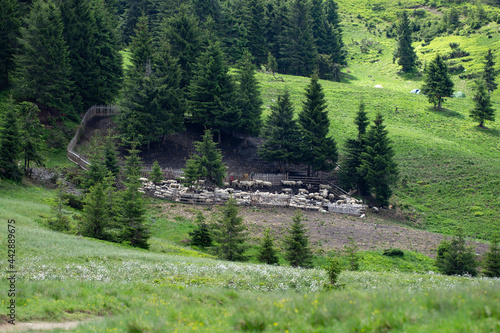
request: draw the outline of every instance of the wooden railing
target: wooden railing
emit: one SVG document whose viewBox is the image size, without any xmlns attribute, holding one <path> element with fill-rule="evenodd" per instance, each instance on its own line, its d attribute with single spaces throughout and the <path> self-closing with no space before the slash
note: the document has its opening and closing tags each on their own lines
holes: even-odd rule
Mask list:
<svg viewBox="0 0 500 333">
<path fill-rule="evenodd" d="M 87 170 L 90 163 L 87 159 L 80 155 L 75 152 L 74 149 L 84 131 L 86 125 L 88 121 L 95 117 L 106 117 L 115 115 L 119 113 L 119 108 L 116 106 L 110 105 L 108 106 L 93 106 L 87 110 L 74 136 L 68 145 L 67 150 L 67 157 L 73 162 L 81 167 L 82 169 Z"/>
</svg>

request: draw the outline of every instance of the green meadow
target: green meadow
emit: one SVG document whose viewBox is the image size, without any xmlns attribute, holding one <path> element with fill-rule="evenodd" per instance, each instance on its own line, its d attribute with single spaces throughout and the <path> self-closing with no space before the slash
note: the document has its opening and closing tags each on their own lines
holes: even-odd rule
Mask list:
<svg viewBox="0 0 500 333">
<path fill-rule="evenodd" d="M 82 324 L 71 331 L 79 332 L 365 332 L 500 332 L 500 279 L 445 276 L 435 273 L 434 260 L 420 253 L 405 251 L 405 257 L 386 257 L 379 251 L 360 251 L 360 271 L 354 272 L 345 270 L 340 274 L 337 288 L 331 286 L 324 268 L 331 253 L 315 254 L 315 269 L 298 269 L 287 266 L 280 252 L 280 267 L 256 263 L 257 239 L 251 239 L 248 263 L 218 261 L 207 251 L 183 245 L 194 224 L 192 220 L 163 211 L 159 199 L 147 198 L 147 218 L 151 225 L 150 251 L 48 230 L 44 221 L 52 214 L 49 206 L 55 195 L 55 190 L 32 182 L 17 184 L 0 180 L 0 220 L 5 231 L 8 219 L 16 220 L 16 313 L 18 322 L 39 321 L 55 322 L 81 320 Z M 362 100 L 372 120 L 379 111 L 383 116 L 395 150 L 400 176 L 390 202 L 396 214 L 388 214 L 387 221 L 450 236 L 460 225 L 468 237 L 488 241 L 493 232 L 500 231 L 500 91 L 491 94 L 497 121 L 486 123 L 487 129 L 479 129 L 468 115 L 473 105 L 473 82 L 454 75 L 455 91 L 463 91 L 467 98 L 447 98 L 443 110 L 435 110 L 424 95 L 409 94 L 411 90 L 422 86 L 424 77 L 418 73 L 402 74 L 392 60 L 396 40 L 386 38 L 382 30 L 396 19 L 397 10 L 423 4 L 416 1 L 365 1 L 343 0 L 338 2 L 343 18 L 344 39 L 349 55 L 342 82 L 321 81 L 329 105 L 330 133 L 336 140 L 342 158 L 345 141 L 355 135 L 354 116 Z M 423 66 L 438 53 L 443 55 L 451 52 L 450 43 L 456 43 L 470 55 L 453 61 L 464 66 L 465 73 L 481 72 L 483 57 L 488 48 L 498 49 L 500 41 L 499 24 L 491 23 L 475 31 L 459 31 L 453 36 L 437 37 L 429 43 L 415 42 L 414 46 Z M 262 71 L 257 71 L 266 116 L 279 93 L 288 90 L 298 114 L 310 78 L 281 75 L 283 82 Z M 53 150 L 48 154 L 47 167 L 54 169 L 75 167 L 65 158 L 65 150 Z M 9 301 L 6 269 L 2 269 L 0 287 L 1 306 L 5 309 Z M 6 263 L 7 236 L 4 231 L 0 236 L 0 246 L 5 252 L 1 267 Z M 439 20 L 440 8 L 426 13 L 432 20 Z M 1 92 L 0 108 L 7 105 L 8 93 Z M 130 52 L 122 51 L 125 66 L 130 65 Z M 65 211 L 70 217 L 81 213 L 66 206 Z M 6 319 L 4 310 L 0 318 Z"/>
<path fill-rule="evenodd" d="M 0 217 L 5 226 L 7 219 L 16 219 L 16 312 L 18 322 L 84 320 L 73 332 L 190 332 L 194 331 L 217 332 L 247 331 L 290 332 L 334 331 L 345 332 L 396 331 L 415 332 L 424 330 L 450 332 L 461 330 L 481 332 L 497 330 L 500 324 L 500 284 L 498 279 L 441 276 L 432 272 L 432 260 L 416 253 L 407 253 L 405 260 L 386 257 L 376 252 L 361 252 L 360 272 L 343 271 L 339 278 L 340 288 L 330 288 L 326 271 L 320 266 L 313 269 L 299 269 L 283 266 L 218 261 L 203 253 L 178 245 L 193 221 L 159 216 L 155 201 L 150 202 L 149 217 L 156 217 L 159 228 L 152 228 L 152 250 L 148 251 L 51 231 L 43 227 L 43 217 L 50 213 L 46 203 L 54 196 L 54 191 L 31 185 L 16 185 L 5 181 L 0 184 L 2 195 Z M 3 307 L 8 301 L 6 275 L 3 271 L 0 292 Z M 0 246 L 7 249 L 7 237 L 1 237 Z"/>
</svg>

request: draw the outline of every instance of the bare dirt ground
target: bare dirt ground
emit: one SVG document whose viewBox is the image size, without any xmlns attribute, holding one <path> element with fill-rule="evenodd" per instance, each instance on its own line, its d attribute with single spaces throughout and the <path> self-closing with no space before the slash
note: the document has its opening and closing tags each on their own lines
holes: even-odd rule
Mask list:
<svg viewBox="0 0 500 333">
<path fill-rule="evenodd" d="M 321 213 L 317 211 L 302 211 L 304 219 L 308 229 L 308 234 L 313 250 L 321 252 L 334 250 L 341 251 L 348 242 L 348 237 L 352 237 L 361 250 L 380 250 L 395 248 L 420 252 L 430 257 L 435 258 L 437 248 L 444 236 L 388 222 L 378 214 L 369 213 L 365 218 L 329 213 Z M 256 242 L 262 236 L 262 232 L 269 226 L 275 238 L 282 239 L 291 224 L 291 219 L 296 212 L 292 209 L 286 208 L 240 207 L 240 214 L 244 219 L 250 233 L 250 237 Z M 207 218 L 211 212 L 207 211 L 208 206 L 187 205 L 172 203 L 163 203 L 162 208 L 164 213 L 173 217 L 179 215 L 194 220 L 196 211 L 201 210 Z M 481 254 L 488 250 L 488 245 L 475 242 L 468 242 L 476 248 L 476 253 Z"/>
<path fill-rule="evenodd" d="M 16 325 L 8 324 L 4 324 L 0 325 L 0 332 L 39 332 L 41 331 L 59 329 L 68 330 L 76 328 L 76 327 L 83 322 L 77 321 L 71 321 L 67 322 L 42 322 L 22 323 L 16 322 Z"/>
<path fill-rule="evenodd" d="M 186 124 L 186 131 L 182 133 L 178 133 L 168 136 L 166 142 L 152 143 L 148 151 L 147 146 L 140 147 L 143 164 L 151 165 L 156 159 L 161 167 L 170 167 L 175 169 L 184 168 L 186 160 L 196 151 L 193 142 L 202 140 L 203 130 L 202 126 L 191 124 Z M 257 153 L 257 146 L 260 144 L 261 140 L 257 138 L 249 138 L 246 147 L 243 138 L 237 138 L 227 135 L 222 135 L 222 141 L 218 146 L 223 156 L 223 161 L 230 172 L 241 173 L 275 173 L 279 172 L 279 168 L 273 163 L 269 163 L 261 159 Z M 88 122 L 84 131 L 76 148 L 76 151 L 85 152 L 90 142 L 92 137 L 106 135 L 108 129 L 115 129 L 116 125 L 111 118 L 95 118 Z M 125 149 L 121 149 L 120 154 L 122 157 L 125 153 Z"/>
</svg>

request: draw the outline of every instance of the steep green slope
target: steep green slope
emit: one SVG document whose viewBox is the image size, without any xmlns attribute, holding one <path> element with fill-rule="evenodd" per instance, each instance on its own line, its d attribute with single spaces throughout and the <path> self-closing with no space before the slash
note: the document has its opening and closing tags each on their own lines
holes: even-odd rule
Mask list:
<svg viewBox="0 0 500 333">
<path fill-rule="evenodd" d="M 467 98 L 447 98 L 442 111 L 434 110 L 425 96 L 408 93 L 415 88 L 420 88 L 424 77 L 413 74 L 400 75 L 398 66 L 391 62 L 395 41 L 369 32 L 358 21 L 346 24 L 344 35 L 351 59 L 345 73 L 344 81 L 340 83 L 321 81 L 328 102 L 331 125 L 330 133 L 342 148 L 347 138 L 354 136 L 353 118 L 360 101 L 364 100 L 371 120 L 378 111 L 383 114 L 396 150 L 396 159 L 400 167 L 400 181 L 392 201 L 395 206 L 407 214 L 407 223 L 430 231 L 451 234 L 456 226 L 462 226 L 469 236 L 489 239 L 492 231 L 500 232 L 500 146 L 500 91 L 495 91 L 492 95 L 493 106 L 497 111 L 496 121 L 488 123 L 488 129 L 479 129 L 469 116 L 469 111 L 473 106 L 472 81 L 453 76 L 456 91 L 466 92 Z M 498 29 L 498 25 L 494 24 L 482 29 L 482 33 L 467 38 L 454 36 L 437 38 L 425 47 L 415 44 L 418 55 L 424 64 L 438 53 L 445 54 L 451 51 L 450 42 L 460 43 L 460 48 L 470 53 L 470 61 L 462 62 L 467 71 L 481 71 L 484 54 L 489 47 L 494 47 L 500 43 L 500 36 L 487 37 L 486 33 L 492 29 Z M 260 73 L 259 77 L 266 107 L 265 116 L 269 111 L 269 107 L 280 91 L 289 90 L 297 112 L 301 109 L 304 90 L 310 79 L 283 75 L 284 82 L 274 80 L 271 75 Z M 363 40 L 368 49 L 366 53 L 360 52 L 360 44 Z M 382 89 L 373 86 L 382 85 Z"/>
</svg>

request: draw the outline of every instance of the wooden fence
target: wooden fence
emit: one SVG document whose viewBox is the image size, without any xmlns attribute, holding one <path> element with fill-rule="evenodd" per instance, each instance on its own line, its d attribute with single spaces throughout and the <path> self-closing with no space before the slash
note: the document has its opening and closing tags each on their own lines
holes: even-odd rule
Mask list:
<svg viewBox="0 0 500 333">
<path fill-rule="evenodd" d="M 81 167 L 82 169 L 87 170 L 90 164 L 88 160 L 74 151 L 74 149 L 80 138 L 83 132 L 88 121 L 95 117 L 106 117 L 115 115 L 119 113 L 119 108 L 116 106 L 111 105 L 107 106 L 93 106 L 87 110 L 76 133 L 68 145 L 67 150 L 67 157 L 73 162 Z"/>
</svg>

